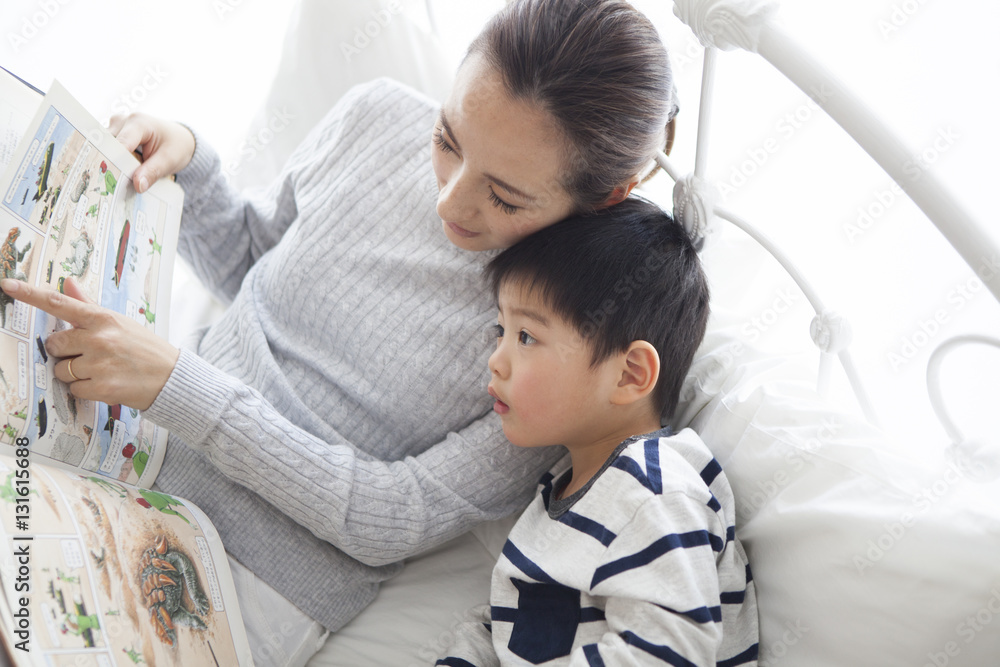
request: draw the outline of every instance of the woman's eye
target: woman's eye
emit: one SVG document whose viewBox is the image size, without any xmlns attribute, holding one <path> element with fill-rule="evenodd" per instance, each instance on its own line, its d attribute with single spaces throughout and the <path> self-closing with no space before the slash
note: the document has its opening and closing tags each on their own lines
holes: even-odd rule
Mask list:
<svg viewBox="0 0 1000 667">
<path fill-rule="evenodd" d="M 489 198 L 492 204 L 502 210 L 502 212 L 508 215 L 514 215 L 519 209 L 519 207 L 511 205 L 499 198 L 491 187 L 490 190 Z"/>
<path fill-rule="evenodd" d="M 518 336 L 519 342 L 523 345 L 530 345 L 537 341 L 529 334 L 525 331 L 521 331 Z"/>
<path fill-rule="evenodd" d="M 435 131 L 433 138 L 434 142 L 439 148 L 439 149 L 446 153 L 451 153 L 455 151 L 447 142 L 444 138 L 442 128 Z"/>
</svg>

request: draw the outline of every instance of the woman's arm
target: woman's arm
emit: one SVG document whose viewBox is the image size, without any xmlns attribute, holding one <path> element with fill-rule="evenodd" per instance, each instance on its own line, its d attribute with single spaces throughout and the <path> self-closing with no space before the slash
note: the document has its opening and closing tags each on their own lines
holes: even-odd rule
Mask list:
<svg viewBox="0 0 1000 667">
<path fill-rule="evenodd" d="M 177 182 L 184 189 L 185 198 L 179 242 L 179 253 L 191 263 L 200 280 L 221 300 L 228 304 L 235 297 L 249 268 L 266 252 L 279 242 L 286 231 L 298 216 L 296 180 L 342 141 L 349 141 L 344 128 L 353 127 L 364 114 L 367 86 L 357 86 L 344 95 L 319 124 L 313 128 L 289 158 L 278 177 L 267 187 L 241 192 L 230 185 L 217 154 L 199 134 L 180 124 L 140 114 L 113 118 L 109 128 L 129 150 L 141 149 L 145 160 L 132 177 L 140 193 L 157 178 L 175 173 Z"/>
<path fill-rule="evenodd" d="M 296 265 L 303 251 L 318 253 L 316 261 L 307 262 L 312 278 L 292 280 L 278 269 L 272 274 L 278 286 L 261 296 L 254 292 L 224 319 L 230 330 L 206 346 L 216 356 L 237 355 L 229 361 L 239 380 L 190 353 L 180 353 L 168 381 L 142 388 L 153 404 L 137 402 L 129 384 L 146 382 L 147 377 L 113 352 L 145 347 L 146 339 L 135 338 L 103 309 L 34 287 L 21 287 L 14 298 L 41 307 L 74 327 L 51 335 L 46 343 L 57 357 L 73 357 L 72 372 L 85 381 L 70 384 L 75 395 L 148 410 L 146 415 L 215 463 L 222 474 L 249 489 L 312 533 L 366 562 L 389 563 L 434 546 L 479 521 L 512 512 L 526 502 L 537 479 L 558 454 L 517 451 L 503 439 L 498 420 L 492 415 L 475 422 L 478 404 L 466 398 L 478 390 L 485 364 L 480 326 L 492 318 L 492 307 L 486 307 L 474 262 L 460 261 L 441 234 L 422 188 L 434 186 L 425 155 L 433 106 L 386 82 L 370 88 L 378 112 L 386 117 L 378 126 L 359 122 L 339 152 L 318 151 L 324 160 L 296 173 L 299 190 L 314 198 L 309 225 L 296 223 L 274 250 L 275 262 Z M 320 238 L 339 248 L 342 236 L 325 225 L 340 220 L 340 231 L 353 232 L 359 218 L 382 226 L 364 226 L 364 240 L 394 239 L 400 225 L 408 224 L 402 262 L 375 256 L 361 243 L 356 255 L 365 261 L 365 273 L 338 291 L 301 289 L 329 279 L 327 246 L 313 243 Z M 410 412 L 382 432 L 393 434 L 393 443 L 353 440 L 381 424 L 364 425 L 395 406 Z M 261 317 L 270 325 L 280 319 L 285 327 L 275 332 L 252 328 Z M 69 382 L 69 359 L 63 359 L 54 368 L 58 379 Z M 403 266 L 398 281 L 384 281 L 380 269 Z M 347 400 L 350 425 L 333 415 Z M 335 131 L 318 136 L 318 148 L 335 142 Z M 342 308 L 361 291 L 365 308 Z M 272 316 L 286 306 L 295 291 L 303 304 Z M 325 166 L 346 164 L 354 166 L 331 177 Z M 107 393 L 89 393 L 88 381 L 103 382 Z M 172 468 L 174 489 L 184 484 L 183 471 Z M 434 423 L 419 423 L 424 404 L 435 406 L 427 411 Z M 360 189 L 350 175 L 364 174 L 370 183 Z M 318 363 L 345 354 L 340 367 Z M 329 198 L 344 205 L 334 210 L 319 206 Z M 395 178 L 370 173 L 375 163 Z M 297 367 L 297 384 L 283 385 Z M 400 188 L 400 175 L 416 174 Z M 423 263 L 409 266 L 415 250 Z M 379 461 L 365 451 L 385 452 Z M 372 205 L 351 212 L 362 200 Z M 329 397 L 342 387 L 346 397 Z M 375 143 L 375 135 L 393 139 Z M 88 328 L 90 315 L 99 325 Z"/>
<path fill-rule="evenodd" d="M 323 440 L 295 426 L 257 391 L 224 373 L 191 352 L 183 349 L 173 373 L 145 417 L 164 427 L 210 459 L 224 475 L 256 493 L 317 536 L 369 566 L 387 564 L 417 554 L 458 535 L 482 521 L 502 517 L 526 505 L 538 479 L 562 454 L 560 447 L 543 451 L 516 448 L 504 439 L 498 418 L 492 413 L 447 436 L 418 455 L 395 461 L 377 461 L 337 434 Z"/>
<path fill-rule="evenodd" d="M 415 555 L 464 532 L 481 521 L 499 518 L 525 506 L 541 475 L 563 455 L 559 447 L 544 451 L 517 448 L 504 439 L 498 418 L 492 412 L 416 455 L 397 461 L 376 461 L 343 437 L 323 440 L 293 424 L 258 392 L 187 350 L 178 350 L 128 318 L 52 290 L 5 279 L 2 287 L 18 300 L 43 309 L 74 327 L 51 335 L 46 344 L 52 355 L 63 357 L 54 370 L 76 396 L 143 409 L 145 417 L 162 426 L 208 457 L 224 475 L 253 491 L 320 538 L 367 565 L 384 565 Z M 135 368 L 138 348 L 154 360 L 141 370 Z M 148 369 L 162 366 L 169 377 L 164 383 Z M 69 375 L 70 358 L 73 362 L 74 381 Z M 178 355 L 170 371 L 171 355 Z"/>
<path fill-rule="evenodd" d="M 292 159 L 269 188 L 241 193 L 231 186 L 222 171 L 219 155 L 196 134 L 197 148 L 189 165 L 177 174 L 177 181 L 185 191 L 185 200 L 178 244 L 179 253 L 188 261 L 203 284 L 224 303 L 230 303 L 237 293 L 247 272 L 262 255 L 276 244 L 297 216 L 298 212 L 295 196 L 295 167 L 300 166 Z"/>
<path fill-rule="evenodd" d="M 0 281 L 0 288 L 19 301 L 38 308 L 69 324 L 70 328 L 50 333 L 44 344 L 48 353 L 60 359 L 54 367 L 54 374 L 61 381 L 68 384 L 73 395 L 79 398 L 123 405 L 144 411 L 154 400 L 173 371 L 179 352 L 172 344 L 130 318 L 90 302 L 72 277 L 64 283 L 65 294 L 44 286 L 33 286 L 11 278 Z"/>
</svg>

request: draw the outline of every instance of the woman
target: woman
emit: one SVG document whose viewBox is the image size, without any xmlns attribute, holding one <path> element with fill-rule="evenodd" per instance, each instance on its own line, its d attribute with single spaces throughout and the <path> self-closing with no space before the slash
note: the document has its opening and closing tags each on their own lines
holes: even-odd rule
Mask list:
<svg viewBox="0 0 1000 667">
<path fill-rule="evenodd" d="M 138 115 L 112 121 L 112 129 L 129 150 L 141 147 L 146 160 L 133 176 L 137 190 L 172 172 L 187 193 L 179 248 L 205 283 L 231 304 L 220 321 L 204 332 L 193 350 L 179 350 L 128 320 L 86 302 L 71 284 L 66 296 L 4 282 L 13 297 L 44 309 L 75 327 L 48 337 L 48 353 L 62 358 L 55 371 L 77 396 L 136 407 L 172 434 L 157 486 L 198 504 L 215 523 L 233 560 L 241 595 L 268 595 L 267 617 L 284 624 L 294 616 L 302 621 L 286 634 L 285 661 L 307 660 L 324 628 L 336 631 L 373 599 L 380 582 L 400 570 L 402 559 L 454 537 L 481 521 L 509 514 L 527 503 L 539 476 L 561 452 L 516 449 L 505 441 L 485 389 L 489 346 L 483 336 L 496 312 L 480 270 L 495 251 L 572 213 L 613 205 L 626 197 L 664 144 L 666 126 L 673 113 L 671 76 L 665 51 L 652 25 L 626 2 L 615 0 L 521 0 L 503 9 L 474 41 L 443 108 L 386 79 L 353 89 L 308 136 L 267 194 L 252 198 L 227 188 L 215 153 L 183 126 Z M 271 634 L 247 617 L 251 637 Z M 268 661 L 257 644 L 254 658 Z"/>
</svg>

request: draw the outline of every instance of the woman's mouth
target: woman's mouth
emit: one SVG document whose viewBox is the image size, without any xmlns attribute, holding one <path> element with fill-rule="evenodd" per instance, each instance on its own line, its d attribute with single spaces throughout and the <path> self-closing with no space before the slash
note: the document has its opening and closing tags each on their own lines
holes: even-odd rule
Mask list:
<svg viewBox="0 0 1000 667">
<path fill-rule="evenodd" d="M 501 400 L 495 391 L 492 387 L 488 387 L 488 394 L 495 399 L 495 403 L 493 407 L 494 411 L 502 416 L 509 412 L 509 406 Z"/>
<path fill-rule="evenodd" d="M 445 224 L 457 235 L 466 238 L 471 238 L 479 235 L 479 233 L 468 230 L 452 222 L 446 222 Z"/>
</svg>

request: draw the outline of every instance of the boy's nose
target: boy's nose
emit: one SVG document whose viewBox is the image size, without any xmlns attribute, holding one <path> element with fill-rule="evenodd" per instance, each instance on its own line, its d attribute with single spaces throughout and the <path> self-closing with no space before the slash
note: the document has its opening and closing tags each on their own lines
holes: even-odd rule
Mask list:
<svg viewBox="0 0 1000 667">
<path fill-rule="evenodd" d="M 506 372 L 506 364 L 503 359 L 502 352 L 502 346 L 498 346 L 496 350 L 491 355 L 488 361 L 488 366 L 492 375 L 496 375 L 500 377 L 504 376 Z"/>
</svg>

